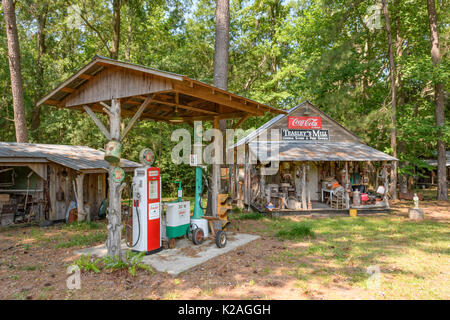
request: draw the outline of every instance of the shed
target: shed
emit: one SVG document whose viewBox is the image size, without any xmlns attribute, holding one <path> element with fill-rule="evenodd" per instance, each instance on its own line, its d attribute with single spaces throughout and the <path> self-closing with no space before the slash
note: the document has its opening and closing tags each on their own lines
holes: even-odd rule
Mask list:
<svg viewBox="0 0 450 320">
<path fill-rule="evenodd" d="M 4 142 L 0 142 L 0 210 L 2 224 L 7 224 L 18 221 L 45 220 L 60 220 L 65 219 L 68 208 L 72 200 L 76 204 L 76 194 L 81 190 L 81 197 L 88 219 L 96 214 L 102 201 L 107 197 L 107 180 L 108 164 L 104 159 L 104 152 L 84 146 Z M 125 172 L 131 171 L 140 166 L 137 162 L 121 159 L 121 166 Z"/>
<path fill-rule="evenodd" d="M 391 162 L 397 159 L 367 145 L 357 136 L 308 101 L 305 101 L 284 114 L 278 115 L 230 147 L 244 156 L 240 166 L 236 166 L 235 173 L 231 179 L 235 179 L 233 193 L 235 198 L 241 206 L 245 204 L 253 207 L 260 211 L 291 212 L 299 212 L 348 210 L 352 208 L 363 209 L 388 209 L 389 172 L 391 168 Z"/>
</svg>

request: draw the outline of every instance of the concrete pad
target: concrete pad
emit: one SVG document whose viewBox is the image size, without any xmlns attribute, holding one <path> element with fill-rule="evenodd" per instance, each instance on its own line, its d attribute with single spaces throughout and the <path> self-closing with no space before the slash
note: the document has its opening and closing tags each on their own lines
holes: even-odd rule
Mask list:
<svg viewBox="0 0 450 320">
<path fill-rule="evenodd" d="M 195 245 L 187 239 L 177 239 L 176 246 L 174 249 L 165 249 L 158 253 L 143 257 L 143 262 L 160 272 L 165 272 L 175 276 L 187 270 L 203 263 L 215 257 L 228 252 L 259 238 L 260 236 L 240 233 L 227 232 L 227 243 L 225 248 L 218 248 L 213 239 L 205 239 L 204 243 L 200 245 Z M 76 251 L 75 254 L 89 254 L 101 257 L 106 256 L 107 253 L 106 244 L 97 246 Z M 129 249 L 123 242 L 122 250 L 128 250 Z"/>
</svg>

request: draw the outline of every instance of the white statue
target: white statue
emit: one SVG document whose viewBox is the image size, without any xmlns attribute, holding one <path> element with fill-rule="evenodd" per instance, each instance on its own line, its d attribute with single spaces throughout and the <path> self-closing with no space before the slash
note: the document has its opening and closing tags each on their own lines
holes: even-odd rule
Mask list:
<svg viewBox="0 0 450 320">
<path fill-rule="evenodd" d="M 414 200 L 414 209 L 419 209 L 419 199 L 416 193 L 414 193 L 413 202 Z"/>
</svg>

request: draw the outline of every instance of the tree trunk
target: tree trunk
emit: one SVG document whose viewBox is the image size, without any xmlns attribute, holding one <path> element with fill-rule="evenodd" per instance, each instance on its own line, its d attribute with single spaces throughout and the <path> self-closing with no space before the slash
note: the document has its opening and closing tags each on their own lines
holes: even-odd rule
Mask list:
<svg viewBox="0 0 450 320">
<path fill-rule="evenodd" d="M 11 84 L 13 102 L 14 112 L 14 118 L 16 134 L 16 142 L 28 142 L 28 135 L 25 112 L 22 78 L 21 74 L 20 51 L 15 12 L 15 2 L 12 0 L 2 0 L 4 15 L 8 46 L 8 54 L 10 70 Z"/>
<path fill-rule="evenodd" d="M 437 139 L 438 156 L 437 163 L 437 176 L 438 180 L 437 191 L 437 200 L 441 200 L 448 201 L 448 195 L 446 171 L 446 157 L 445 142 L 440 138 L 442 137 L 441 130 L 438 130 Z M 437 26 L 437 15 L 434 0 L 427 0 L 427 7 L 430 31 L 431 53 L 432 64 L 437 68 L 439 68 L 441 61 L 441 57 L 439 43 L 439 38 Z M 435 91 L 434 97 L 435 101 L 435 109 L 436 125 L 439 127 L 444 126 L 445 122 L 445 108 L 444 83 L 435 83 L 434 87 Z"/>
<path fill-rule="evenodd" d="M 397 149 L 396 116 L 397 97 L 396 82 L 396 71 L 394 57 L 392 36 L 389 13 L 387 5 L 385 0 L 382 1 L 384 15 L 385 19 L 386 30 L 388 39 L 388 51 L 390 70 L 391 99 L 391 127 L 391 147 L 393 150 L 393 156 L 397 158 Z M 391 195 L 393 200 L 397 200 L 397 163 L 395 160 L 391 173 L 391 180 L 392 184 Z"/>
<path fill-rule="evenodd" d="M 229 52 L 229 0 L 216 0 L 216 19 L 215 42 L 214 67 L 214 86 L 227 91 L 227 83 Z M 214 216 L 216 216 L 216 212 L 217 196 L 221 189 L 221 180 L 220 173 L 221 163 L 217 164 L 213 164 L 212 169 L 211 197 L 208 197 L 208 205 L 207 212 L 210 212 Z M 220 120 L 218 128 L 222 131 L 222 136 L 226 128 L 226 120 Z M 226 148 L 226 143 L 222 143 L 223 147 Z M 226 151 L 221 154 L 225 155 Z"/>
<path fill-rule="evenodd" d="M 112 45 L 110 53 L 110 57 L 113 59 L 118 59 L 119 55 L 120 35 L 120 31 L 121 15 L 120 13 L 122 5 L 122 0 L 114 0 L 113 3 L 113 30 Z"/>
<path fill-rule="evenodd" d="M 121 188 L 120 183 L 114 181 L 113 177 L 113 173 L 116 166 L 110 163 L 109 168 L 109 193 L 108 222 L 108 230 L 107 249 L 109 257 L 117 257 L 122 258 L 121 245 L 121 234 L 122 230 L 121 217 Z M 110 119 L 110 138 L 120 142 L 121 116 L 120 118 L 121 108 L 119 100 L 113 99 L 111 105 L 110 112 L 111 110 Z"/>
<path fill-rule="evenodd" d="M 36 85 L 34 99 L 34 105 L 32 113 L 31 126 L 31 133 L 35 140 L 39 140 L 39 133 L 41 110 L 41 106 L 37 106 L 37 103 L 44 93 L 44 70 L 43 65 L 41 60 L 46 51 L 45 40 L 45 29 L 48 9 L 48 5 L 44 4 L 43 8 L 36 8 L 37 32 L 37 50 L 36 73 L 35 81 Z"/>
</svg>

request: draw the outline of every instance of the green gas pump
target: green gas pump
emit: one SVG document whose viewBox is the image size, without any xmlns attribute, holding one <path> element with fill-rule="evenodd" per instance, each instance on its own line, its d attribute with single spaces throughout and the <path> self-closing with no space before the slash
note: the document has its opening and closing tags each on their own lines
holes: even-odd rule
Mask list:
<svg viewBox="0 0 450 320">
<path fill-rule="evenodd" d="M 177 189 L 178 200 L 176 201 L 181 202 L 182 200 L 182 191 L 181 180 L 175 180 L 174 183 L 178 183 L 178 191 Z"/>
<path fill-rule="evenodd" d="M 201 202 L 202 200 L 201 196 L 203 187 L 202 184 L 202 169 L 200 166 L 196 166 L 195 169 L 195 196 L 194 209 L 192 219 L 200 219 L 203 215 L 203 210 L 201 206 Z"/>
</svg>

